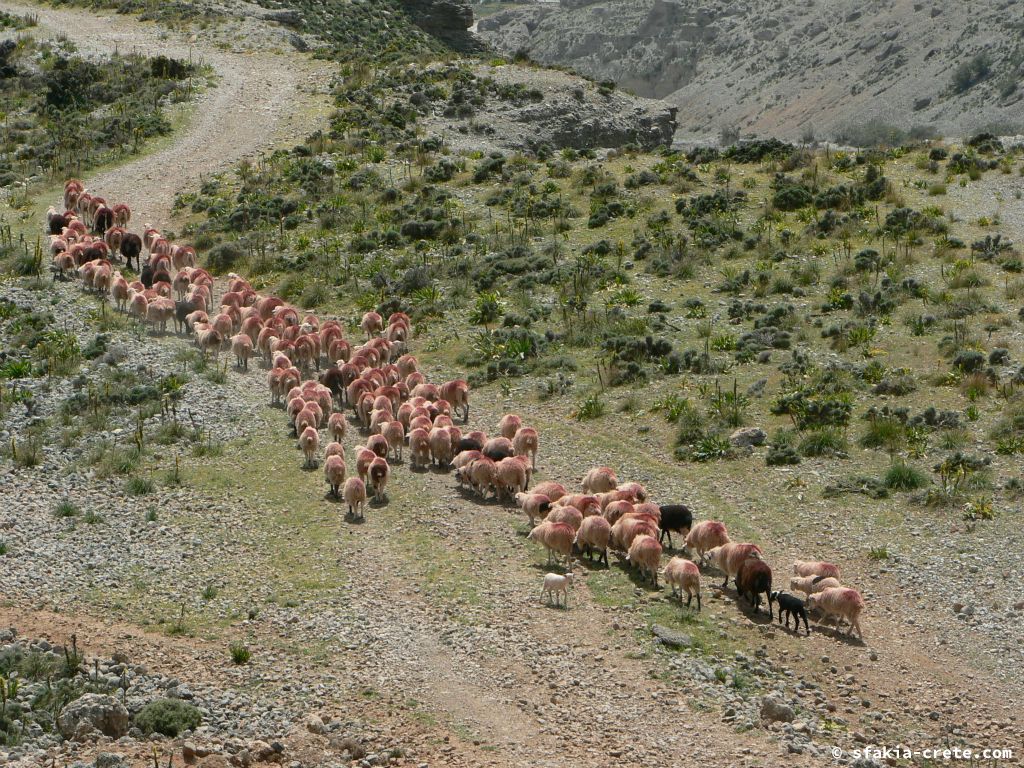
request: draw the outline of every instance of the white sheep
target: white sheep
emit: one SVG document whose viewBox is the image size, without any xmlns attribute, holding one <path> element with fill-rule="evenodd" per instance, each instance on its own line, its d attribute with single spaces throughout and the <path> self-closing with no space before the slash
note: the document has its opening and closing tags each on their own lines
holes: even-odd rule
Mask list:
<svg viewBox="0 0 1024 768">
<path fill-rule="evenodd" d="M 545 575 L 543 585 L 542 600 L 546 593 L 548 600 L 548 604 L 552 604 L 552 599 L 554 596 L 554 604 L 558 606 L 558 593 L 564 595 L 564 600 L 563 607 L 567 609 L 568 593 L 568 588 L 573 582 L 573 573 L 570 572 L 564 575 L 549 573 Z"/>
</svg>

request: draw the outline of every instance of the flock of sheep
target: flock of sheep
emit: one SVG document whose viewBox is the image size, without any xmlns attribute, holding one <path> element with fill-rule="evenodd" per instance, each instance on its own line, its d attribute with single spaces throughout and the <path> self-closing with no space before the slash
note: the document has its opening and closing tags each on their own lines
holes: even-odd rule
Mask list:
<svg viewBox="0 0 1024 768">
<path fill-rule="evenodd" d="M 316 468 L 322 427 L 331 439 L 324 449 L 323 471 L 331 496 L 344 498 L 350 518 L 363 519 L 368 490 L 382 503 L 391 473 L 390 461 L 401 461 L 407 447 L 411 468 L 453 468 L 460 487 L 518 505 L 534 526 L 527 537 L 547 548 L 549 559 L 565 557 L 568 573 L 545 575 L 542 597 L 567 596 L 574 553 L 607 565 L 609 548 L 657 586 L 665 544 L 672 548 L 672 532 L 685 536 L 685 549 L 699 562 L 677 555 L 669 559 L 662 572 L 673 593 L 701 609 L 701 566 L 709 562 L 734 581 L 737 591 L 758 611 L 763 593 L 771 616 L 774 602 L 779 603 L 778 622 L 802 619 L 809 634 L 807 609 L 819 609 L 825 618 L 844 620 L 862 637 L 859 618 L 865 603 L 858 591 L 840 585 L 838 568 L 831 563 L 796 561 L 789 590 L 807 595 L 807 602 L 794 594 L 772 590 L 772 571 L 757 544 L 732 542 L 722 521 L 693 522 L 691 510 L 683 504 L 659 505 L 649 500 L 646 488 L 635 482 L 620 483 L 612 468 L 597 467 L 584 474 L 578 494 L 551 480 L 530 487 L 539 448 L 539 433 L 512 413 L 501 418 L 495 437 L 476 430 L 463 433 L 452 417 L 469 422 L 469 387 L 463 379 L 430 384 L 405 346 L 411 332 L 410 317 L 397 311 L 385 320 L 377 312 L 366 312 L 360 324 L 366 342 L 352 345 L 339 322 L 301 313 L 278 297 L 258 294 L 247 280 L 232 273 L 215 309 L 213 276 L 197 266 L 194 249 L 172 243 L 148 226 L 141 237 L 126 230 L 132 214 L 126 205 L 109 206 L 72 178 L 64 187 L 64 212 L 49 209 L 46 220 L 55 275 L 77 271 L 86 289 L 109 297 L 117 307 L 162 333 L 173 318 L 175 329 L 191 333 L 204 357 L 230 347 L 239 369 L 247 369 L 249 357 L 259 352 L 267 366 L 272 405 L 284 405 L 308 468 Z M 349 477 L 342 440 L 346 432 L 345 405 L 368 438 L 355 454 L 355 474 Z M 140 268 L 139 278 L 130 282 L 110 263 L 116 254 Z M 143 246 L 149 256 L 142 265 Z"/>
</svg>

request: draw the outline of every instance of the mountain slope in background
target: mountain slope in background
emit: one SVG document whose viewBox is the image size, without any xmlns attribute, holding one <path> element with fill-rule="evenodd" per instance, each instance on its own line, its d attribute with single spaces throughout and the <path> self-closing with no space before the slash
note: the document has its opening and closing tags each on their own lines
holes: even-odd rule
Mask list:
<svg viewBox="0 0 1024 768">
<path fill-rule="evenodd" d="M 479 36 L 502 53 L 525 52 L 540 63 L 566 65 L 594 78 L 611 79 L 640 95 L 662 98 L 679 107 L 680 136 L 707 136 L 725 127 L 794 139 L 813 130 L 820 136 L 835 136 L 872 120 L 905 128 L 927 125 L 943 135 L 956 135 L 995 123 L 1013 125 L 1024 121 L 1024 51 L 1021 6 L 1013 0 L 933 0 L 929 2 L 906 0 L 801 0 L 794 2 L 679 0 L 565 0 L 561 3 L 512 8 L 479 21 Z"/>
</svg>

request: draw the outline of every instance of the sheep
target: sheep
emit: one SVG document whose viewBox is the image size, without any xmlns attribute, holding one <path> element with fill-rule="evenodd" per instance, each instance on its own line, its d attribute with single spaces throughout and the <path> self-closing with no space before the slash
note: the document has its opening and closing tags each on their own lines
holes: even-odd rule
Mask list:
<svg viewBox="0 0 1024 768">
<path fill-rule="evenodd" d="M 808 596 L 823 591 L 824 589 L 841 587 L 842 585 L 837 579 L 830 577 L 807 576 L 805 577 L 791 577 L 790 582 L 789 589 L 802 592 Z"/>
<path fill-rule="evenodd" d="M 416 428 L 409 431 L 408 439 L 411 456 L 410 464 L 412 468 L 425 467 L 431 463 L 431 453 L 429 435 L 425 429 L 420 428 Z"/>
<path fill-rule="evenodd" d="M 405 429 L 399 420 L 393 420 L 382 425 L 382 434 L 386 439 L 391 450 L 391 454 L 396 461 L 401 462 L 403 459 L 403 453 L 405 438 Z"/>
<path fill-rule="evenodd" d="M 487 498 L 489 488 L 493 490 L 497 496 L 497 490 L 495 486 L 495 463 L 485 456 L 468 464 L 462 471 L 469 479 L 470 486 L 483 498 Z"/>
<path fill-rule="evenodd" d="M 578 532 L 583 522 L 584 518 L 581 512 L 574 507 L 568 506 L 557 506 L 551 508 L 546 519 L 552 522 L 556 522 L 567 523 L 573 528 L 574 532 Z"/>
<path fill-rule="evenodd" d="M 343 457 L 338 455 L 330 455 L 325 458 L 324 468 L 325 478 L 330 488 L 331 495 L 335 498 L 339 498 L 340 486 L 345 482 L 346 468 Z"/>
<path fill-rule="evenodd" d="M 458 415 L 460 408 L 464 423 L 468 423 L 469 415 L 469 386 L 465 380 L 457 379 L 445 383 L 441 385 L 440 390 L 441 397 L 445 400 L 451 403 L 453 411 Z"/>
<path fill-rule="evenodd" d="M 339 412 L 334 412 L 329 416 L 327 426 L 328 432 L 332 440 L 336 442 L 341 442 L 345 435 L 346 431 L 346 421 L 343 413 Z"/>
<path fill-rule="evenodd" d="M 785 624 L 787 631 L 789 628 L 790 617 L 792 616 L 794 620 L 794 630 L 798 632 L 799 628 L 799 621 L 802 616 L 805 624 L 806 635 L 810 634 L 807 611 L 803 600 L 796 596 L 785 592 L 777 591 L 773 591 L 770 595 L 770 600 L 774 600 L 778 603 L 779 609 L 778 621 L 781 625 L 783 622 L 783 614 L 786 614 Z"/>
<path fill-rule="evenodd" d="M 700 572 L 696 564 L 686 558 L 675 556 L 667 564 L 664 573 L 665 581 L 671 586 L 673 595 L 678 595 L 681 601 L 682 594 L 685 590 L 687 596 L 686 606 L 690 607 L 693 596 L 697 598 L 697 610 L 701 611 Z"/>
<path fill-rule="evenodd" d="M 379 457 L 386 458 L 390 449 L 386 438 L 381 435 L 378 434 L 372 435 L 367 439 L 366 447 L 373 452 Z"/>
<path fill-rule="evenodd" d="M 378 456 L 374 458 L 369 467 L 368 474 L 370 480 L 370 484 L 373 489 L 375 501 L 383 501 L 385 497 L 385 488 L 389 478 L 390 470 L 386 459 Z"/>
<path fill-rule="evenodd" d="M 636 537 L 644 535 L 658 536 L 658 529 L 651 521 L 632 517 L 624 517 L 611 526 L 610 546 L 618 551 L 627 551 Z"/>
<path fill-rule="evenodd" d="M 231 349 L 236 358 L 236 367 L 248 370 L 248 360 L 252 354 L 253 348 L 252 340 L 247 334 L 239 333 L 231 338 Z"/>
<path fill-rule="evenodd" d="M 343 491 L 343 495 L 348 508 L 348 516 L 362 520 L 364 516 L 363 510 L 367 496 L 365 484 L 362 480 L 356 477 L 353 477 L 346 480 Z"/>
<path fill-rule="evenodd" d="M 671 534 L 674 531 L 684 536 L 688 535 L 692 526 L 692 512 L 686 505 L 682 504 L 659 505 L 660 515 L 660 525 L 663 540 L 667 536 L 669 548 L 673 546 Z"/>
<path fill-rule="evenodd" d="M 859 637 L 863 641 L 863 636 L 860 624 L 860 616 L 865 606 L 865 602 L 860 593 L 853 589 L 841 587 L 831 587 L 809 597 L 807 608 L 820 610 L 824 615 L 846 620 L 850 625 L 847 635 L 852 635 L 855 628 Z"/>
<path fill-rule="evenodd" d="M 830 577 L 838 580 L 841 579 L 839 568 L 835 565 L 831 563 L 819 561 L 811 561 L 795 560 L 793 566 L 793 571 L 794 575 L 803 577 L 812 576 Z"/>
<path fill-rule="evenodd" d="M 718 521 L 699 521 L 686 536 L 684 547 L 688 550 L 696 554 L 701 563 L 705 562 L 706 553 L 714 548 L 725 544 L 730 541 L 725 525 Z"/>
<path fill-rule="evenodd" d="M 533 528 L 527 536 L 528 540 L 540 542 L 548 550 L 548 565 L 551 565 L 553 556 L 557 553 L 566 557 L 567 565 L 571 567 L 572 545 L 576 535 L 571 526 L 565 523 L 557 523 L 545 521 Z"/>
<path fill-rule="evenodd" d="M 305 457 L 305 468 L 311 468 L 315 466 L 315 454 L 317 450 L 319 442 L 319 436 L 317 430 L 312 426 L 307 426 L 301 433 L 299 437 L 299 443 Z"/>
<path fill-rule="evenodd" d="M 361 480 L 366 483 L 368 479 L 368 474 L 370 465 L 378 456 L 373 451 L 364 447 L 359 449 L 356 455 L 356 467 L 357 473 Z"/>
<path fill-rule="evenodd" d="M 566 488 L 562 484 L 551 481 L 544 481 L 533 488 L 533 493 L 545 495 L 554 503 L 567 494 Z"/>
<path fill-rule="evenodd" d="M 634 505 L 627 501 L 616 501 L 607 505 L 603 511 L 603 517 L 608 521 L 610 525 L 614 525 L 620 519 L 626 515 L 634 512 Z"/>
<path fill-rule="evenodd" d="M 648 494 L 646 489 L 642 484 L 635 482 L 627 482 L 616 486 L 615 490 L 620 492 L 629 494 L 634 502 L 642 502 L 646 501 Z"/>
<path fill-rule="evenodd" d="M 750 543 L 737 543 L 731 542 L 711 549 L 707 554 L 712 563 L 725 574 L 725 579 L 722 585 L 722 590 L 727 586 L 729 578 L 735 578 L 741 566 L 745 560 L 752 557 L 761 559 L 761 552 L 758 546 Z"/>
<path fill-rule="evenodd" d="M 533 493 L 517 492 L 514 497 L 517 504 L 529 518 L 531 526 L 536 525 L 537 518 L 544 518 L 552 508 L 551 499 L 541 494 Z"/>
<path fill-rule="evenodd" d="M 442 427 L 436 427 L 431 429 L 428 434 L 428 438 L 431 456 L 431 464 L 436 464 L 442 468 L 449 467 L 452 457 L 452 447 L 450 435 L 446 429 Z"/>
<path fill-rule="evenodd" d="M 344 460 L 345 453 L 343 445 L 339 442 L 333 441 L 326 446 L 324 454 L 325 458 L 333 456 L 339 456 Z"/>
<path fill-rule="evenodd" d="M 611 531 L 611 527 L 607 520 L 598 515 L 583 518 L 577 533 L 574 543 L 578 549 L 587 555 L 588 560 L 592 560 L 592 555 L 595 549 L 598 553 L 598 563 L 602 562 L 609 568 L 608 553 L 608 547 Z"/>
<path fill-rule="evenodd" d="M 515 414 L 505 414 L 499 422 L 499 431 L 500 435 L 509 440 L 513 438 L 522 425 L 522 418 Z"/>
<path fill-rule="evenodd" d="M 640 568 L 641 575 L 648 575 L 653 579 L 654 588 L 658 588 L 658 573 L 662 551 L 662 548 L 655 537 L 647 534 L 642 534 L 635 537 L 630 545 L 626 560 Z"/>
<path fill-rule="evenodd" d="M 614 471 L 607 467 L 595 467 L 588 472 L 582 479 L 582 486 L 585 491 L 589 493 L 601 493 L 615 491 L 618 481 Z"/>
<path fill-rule="evenodd" d="M 483 454 L 488 458 L 496 462 L 515 455 L 514 447 L 510 439 L 503 437 L 495 437 L 486 441 L 482 449 Z"/>
<path fill-rule="evenodd" d="M 572 585 L 573 581 L 573 572 L 562 575 L 551 573 L 546 574 L 544 578 L 541 599 L 543 599 L 546 593 L 548 600 L 548 604 L 552 605 L 552 599 L 554 596 L 554 605 L 558 607 L 558 594 L 564 595 L 564 608 L 567 609 L 568 587 Z"/>
<path fill-rule="evenodd" d="M 523 456 L 530 455 L 531 467 L 536 469 L 536 458 L 539 446 L 539 437 L 537 431 L 530 427 L 521 427 L 516 433 L 512 439 L 514 452 L 518 456 Z"/>
<path fill-rule="evenodd" d="M 528 484 L 528 471 L 523 462 L 514 457 L 508 457 L 496 462 L 494 475 L 496 492 L 499 497 L 507 494 L 511 499 L 516 492 L 525 492 Z"/>
<path fill-rule="evenodd" d="M 760 595 L 764 591 L 768 601 L 768 614 L 772 616 L 772 574 L 770 566 L 758 557 L 746 557 L 739 566 L 735 578 L 738 595 L 744 596 L 753 606 L 755 614 L 759 611 Z"/>
</svg>

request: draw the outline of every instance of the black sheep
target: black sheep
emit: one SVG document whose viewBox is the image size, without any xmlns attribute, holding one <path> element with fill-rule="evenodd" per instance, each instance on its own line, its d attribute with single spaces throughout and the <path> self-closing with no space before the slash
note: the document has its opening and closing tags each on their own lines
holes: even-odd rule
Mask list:
<svg viewBox="0 0 1024 768">
<path fill-rule="evenodd" d="M 123 238 L 120 245 L 120 253 L 125 258 L 127 267 L 131 269 L 134 258 L 138 270 L 140 263 L 140 256 L 142 248 L 142 241 L 138 234 L 131 233 L 126 233 Z"/>
<path fill-rule="evenodd" d="M 462 437 L 459 443 L 458 450 L 459 452 L 473 450 L 481 451 L 483 447 L 482 443 L 478 440 L 468 437 Z"/>
<path fill-rule="evenodd" d="M 748 557 L 741 565 L 735 579 L 738 594 L 746 597 L 753 607 L 755 613 L 759 611 L 760 599 L 760 593 L 765 593 L 768 600 L 768 614 L 773 615 L 771 587 L 772 583 L 772 573 L 769 565 L 758 557 Z"/>
<path fill-rule="evenodd" d="M 779 608 L 778 623 L 783 623 L 783 613 L 786 613 L 785 627 L 789 629 L 790 616 L 794 617 L 794 629 L 798 632 L 800 618 L 802 617 L 805 624 L 806 635 L 810 635 L 807 611 L 804 601 L 798 597 L 788 593 L 779 591 L 771 592 L 769 597 L 778 602 Z"/>
<path fill-rule="evenodd" d="M 69 224 L 69 219 L 61 214 L 55 214 L 49 218 L 49 234 L 54 235 L 61 235 L 64 228 Z"/>
<path fill-rule="evenodd" d="M 659 540 L 662 544 L 667 535 L 669 547 L 673 547 L 671 533 L 674 531 L 685 536 L 692 527 L 693 518 L 691 510 L 683 504 L 660 505 L 661 521 L 660 525 L 661 529 Z"/>
<path fill-rule="evenodd" d="M 113 213 L 111 209 L 104 206 L 97 210 L 93 225 L 93 229 L 96 234 L 102 235 L 113 226 Z"/>
<path fill-rule="evenodd" d="M 148 263 L 141 268 L 140 280 L 146 289 L 152 288 L 154 279 L 153 274 L 153 269 L 149 263 Z"/>
</svg>

